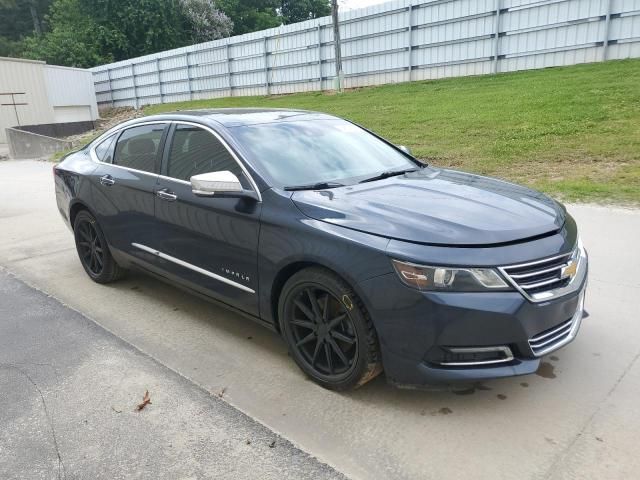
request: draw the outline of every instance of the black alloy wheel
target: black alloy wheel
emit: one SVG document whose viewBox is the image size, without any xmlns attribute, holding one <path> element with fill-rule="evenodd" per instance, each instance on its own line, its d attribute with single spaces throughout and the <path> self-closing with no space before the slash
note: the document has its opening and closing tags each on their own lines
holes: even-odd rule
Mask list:
<svg viewBox="0 0 640 480">
<path fill-rule="evenodd" d="M 78 230 L 77 234 L 79 238 L 77 242 L 78 251 L 81 260 L 85 268 L 89 270 L 91 274 L 98 276 L 102 273 L 104 266 L 104 249 L 96 230 L 95 224 L 87 220 L 78 223 Z"/>
<path fill-rule="evenodd" d="M 337 390 L 342 390 L 359 386 L 376 376 L 382 370 L 379 360 L 377 336 L 366 311 L 353 291 L 345 282 L 330 271 L 319 268 L 310 268 L 297 273 L 285 285 L 281 296 L 280 309 L 281 327 L 293 358 L 303 371 L 324 387 Z"/>
<path fill-rule="evenodd" d="M 126 271 L 116 263 L 111 254 L 105 237 L 99 225 L 94 217 L 86 210 L 81 210 L 76 216 L 74 223 L 74 234 L 77 252 L 84 269 L 91 279 L 98 283 L 109 283 L 122 277 Z"/>
<path fill-rule="evenodd" d="M 347 374 L 354 368 L 358 350 L 358 344 L 353 323 L 345 306 L 333 295 L 321 287 L 310 285 L 305 285 L 297 289 L 293 302 L 293 307 L 287 320 L 291 328 L 296 347 L 309 366 L 331 380 L 339 379 Z"/>
</svg>

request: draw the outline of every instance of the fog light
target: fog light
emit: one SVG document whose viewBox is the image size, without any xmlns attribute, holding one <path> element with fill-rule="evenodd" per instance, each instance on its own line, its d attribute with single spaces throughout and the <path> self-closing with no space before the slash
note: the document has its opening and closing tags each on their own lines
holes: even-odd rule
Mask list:
<svg viewBox="0 0 640 480">
<path fill-rule="evenodd" d="M 514 358 L 510 348 L 506 346 L 496 346 L 492 347 L 444 347 L 445 352 L 443 361 L 438 362 L 443 366 L 464 366 L 487 365 L 511 362 Z"/>
</svg>

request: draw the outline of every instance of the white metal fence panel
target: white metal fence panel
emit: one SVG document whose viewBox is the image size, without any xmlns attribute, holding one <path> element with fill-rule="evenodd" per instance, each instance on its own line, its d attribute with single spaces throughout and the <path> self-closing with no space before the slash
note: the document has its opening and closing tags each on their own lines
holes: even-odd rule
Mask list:
<svg viewBox="0 0 640 480">
<path fill-rule="evenodd" d="M 640 57 L 640 0 L 397 0 L 339 14 L 345 88 L 453 76 L 475 75 L 634 57 Z M 191 46 L 92 68 L 97 99 L 100 106 L 130 106 L 229 96 L 280 94 L 333 88 L 335 74 L 333 32 L 330 17 L 318 19 Z"/>
</svg>

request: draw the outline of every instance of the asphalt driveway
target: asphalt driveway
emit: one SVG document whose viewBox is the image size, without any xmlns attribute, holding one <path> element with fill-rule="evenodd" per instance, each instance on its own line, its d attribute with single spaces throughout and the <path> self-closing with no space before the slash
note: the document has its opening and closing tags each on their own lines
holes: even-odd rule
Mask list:
<svg viewBox="0 0 640 480">
<path fill-rule="evenodd" d="M 0 269 L 0 432 L 0 479 L 117 479 L 121 478 L 158 479 L 202 478 L 239 479 L 291 479 L 344 478 L 341 474 L 296 448 L 292 444 L 223 401 L 224 392 L 213 395 L 172 371 L 58 301 L 19 281 Z M 150 403 L 138 410 L 145 392 L 149 392 Z"/>
<path fill-rule="evenodd" d="M 495 479 L 519 477 L 524 479 L 571 478 L 634 478 L 640 470 L 637 441 L 640 436 L 640 322 L 636 319 L 640 300 L 640 248 L 640 211 L 592 206 L 570 206 L 591 257 L 591 272 L 586 308 L 589 313 L 575 342 L 546 359 L 537 375 L 490 382 L 459 392 L 422 392 L 398 390 L 387 385 L 381 377 L 354 393 L 340 394 L 327 391 L 306 380 L 288 357 L 285 348 L 276 335 L 236 315 L 138 274 L 111 286 L 96 285 L 87 278 L 76 257 L 72 239 L 55 208 L 50 164 L 35 162 L 0 162 L 0 265 L 87 316 L 123 340 L 213 394 L 225 390 L 223 400 L 277 432 L 297 446 L 353 478 L 454 478 Z"/>
</svg>

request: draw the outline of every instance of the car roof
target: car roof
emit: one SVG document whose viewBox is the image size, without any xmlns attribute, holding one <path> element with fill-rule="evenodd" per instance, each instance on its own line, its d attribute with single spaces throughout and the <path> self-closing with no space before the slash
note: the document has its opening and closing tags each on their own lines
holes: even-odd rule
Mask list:
<svg viewBox="0 0 640 480">
<path fill-rule="evenodd" d="M 213 109 L 191 110 L 168 112 L 164 114 L 137 118 L 136 121 L 163 120 L 185 120 L 196 117 L 200 120 L 210 120 L 218 123 L 226 127 L 233 127 L 269 123 L 282 122 L 294 120 L 319 120 L 333 119 L 337 118 L 320 112 L 292 109 L 260 108 L 223 108 L 219 109 Z"/>
</svg>

